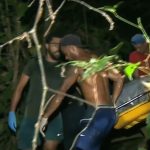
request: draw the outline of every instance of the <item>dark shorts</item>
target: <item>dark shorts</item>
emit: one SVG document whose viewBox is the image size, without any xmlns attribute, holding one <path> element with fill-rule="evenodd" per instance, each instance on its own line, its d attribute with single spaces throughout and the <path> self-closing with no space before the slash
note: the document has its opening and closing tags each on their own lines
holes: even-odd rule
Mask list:
<svg viewBox="0 0 150 150">
<path fill-rule="evenodd" d="M 63 124 L 64 137 L 63 142 L 64 148 L 65 150 L 69 150 L 69 149 L 71 146 L 74 140 L 74 139 L 79 132 L 81 131 L 80 127 L 80 123 L 79 123 L 81 118 L 83 117 L 85 109 L 85 105 L 84 104 L 74 100 L 75 101 L 71 101 L 71 100 L 67 102 L 66 102 L 62 110 Z"/>
<path fill-rule="evenodd" d="M 27 118 L 24 118 L 21 123 L 21 125 L 17 135 L 18 147 L 20 149 L 27 149 L 32 148 L 32 141 L 34 134 L 34 126 L 36 122 L 36 121 L 30 118 L 31 119 Z M 62 119 L 61 114 L 59 114 L 56 116 L 51 120 L 49 122 L 46 132 L 45 131 L 46 136 L 46 140 L 54 140 L 61 141 L 63 138 L 63 134 Z M 41 134 L 40 136 L 39 134 L 38 141 L 38 145 L 40 145 L 42 140 Z"/>
<path fill-rule="evenodd" d="M 85 127 L 80 133 L 75 144 L 75 148 L 77 148 L 79 150 L 99 150 L 101 145 L 101 143 L 102 141 L 112 128 L 114 125 L 116 121 L 116 113 L 115 108 L 106 108 L 100 107 L 94 112 L 92 118 L 89 118 L 89 119 L 88 123 L 86 120 L 86 124 L 87 123 Z M 82 122 L 84 122 L 83 120 Z"/>
</svg>

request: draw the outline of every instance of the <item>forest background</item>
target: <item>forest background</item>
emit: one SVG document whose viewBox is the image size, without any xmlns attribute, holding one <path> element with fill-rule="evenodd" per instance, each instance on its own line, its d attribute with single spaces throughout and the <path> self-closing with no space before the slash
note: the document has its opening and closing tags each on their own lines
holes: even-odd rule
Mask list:
<svg viewBox="0 0 150 150">
<path fill-rule="evenodd" d="M 35 47 L 32 43 L 31 48 L 25 40 L 15 40 L 12 42 L 11 40 L 24 32 L 29 30 L 33 26 L 39 3 L 39 1 L 35 0 L 31 7 L 28 7 L 32 0 L 1 0 L 0 3 L 0 94 L 0 138 L 0 145 L 1 149 L 8 150 L 15 150 L 15 139 L 13 135 L 8 128 L 7 124 L 7 120 L 12 93 L 16 85 L 23 67 L 30 58 L 36 55 Z M 118 44 L 118 43 L 123 42 L 123 46 L 119 49 L 118 54 L 122 59 L 127 60 L 129 54 L 133 49 L 129 39 L 136 33 L 141 33 L 138 29 L 125 23 L 121 21 L 116 18 L 111 14 L 110 15 L 115 23 L 115 28 L 110 31 L 108 22 L 99 14 L 91 10 L 84 6 L 79 4 L 71 1 L 65 3 L 58 13 L 54 24 L 50 32 L 54 34 L 62 36 L 68 33 L 74 33 L 80 36 L 83 42 L 84 46 L 92 50 L 98 54 L 106 53 L 112 48 Z M 131 21 L 136 23 L 138 17 L 141 17 L 142 23 L 147 33 L 150 33 L 150 22 L 149 24 L 150 13 L 149 8 L 150 4 L 150 0 L 124 0 L 117 10 L 118 14 L 123 17 Z M 44 39 L 43 35 L 48 27 L 48 22 L 45 20 L 48 12 L 44 9 L 44 13 L 38 25 L 38 31 L 37 31 L 40 43 L 44 44 Z M 96 8 L 102 7 L 108 5 L 113 5 L 121 1 L 117 0 L 86 0 L 85 2 L 92 6 Z M 123 148 L 128 149 L 137 150 L 137 144 L 134 144 L 140 139 L 129 141 L 128 138 L 126 144 Z M 19 120 L 21 119 L 24 106 L 22 103 L 17 112 Z M 56 0 L 52 2 L 54 11 L 60 4 L 61 2 L 60 0 Z M 119 147 L 123 144 L 120 142 L 114 145 L 114 149 L 123 150 Z"/>
</svg>

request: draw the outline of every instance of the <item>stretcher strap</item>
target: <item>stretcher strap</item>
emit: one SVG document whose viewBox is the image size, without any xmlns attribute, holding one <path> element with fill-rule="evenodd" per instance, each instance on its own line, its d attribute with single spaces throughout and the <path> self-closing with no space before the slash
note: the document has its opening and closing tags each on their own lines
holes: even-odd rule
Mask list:
<svg viewBox="0 0 150 150">
<path fill-rule="evenodd" d="M 134 97 L 130 100 L 129 101 L 122 104 L 117 107 L 116 110 L 118 110 L 123 107 L 127 105 L 141 97 L 149 93 L 150 93 L 150 91 L 146 91 L 146 92 L 140 94 Z"/>
</svg>

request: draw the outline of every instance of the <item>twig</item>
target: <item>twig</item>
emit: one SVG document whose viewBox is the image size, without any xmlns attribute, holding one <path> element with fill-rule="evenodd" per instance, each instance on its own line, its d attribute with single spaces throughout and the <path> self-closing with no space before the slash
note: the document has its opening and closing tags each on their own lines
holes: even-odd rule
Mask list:
<svg viewBox="0 0 150 150">
<path fill-rule="evenodd" d="M 0 49 L 1 49 L 5 46 L 13 43 L 14 41 L 19 40 L 27 39 L 29 47 L 30 45 L 31 47 L 31 42 L 30 37 L 28 32 L 24 32 L 24 33 L 8 41 L 1 45 L 0 44 Z"/>
<path fill-rule="evenodd" d="M 48 91 L 50 91 L 56 94 L 58 94 L 63 95 L 72 99 L 74 99 L 87 104 L 90 105 L 94 106 L 93 105 L 92 103 L 87 101 L 87 100 L 74 96 L 70 94 L 64 93 L 57 90 L 51 89 L 53 88 L 48 88 Z"/>
<path fill-rule="evenodd" d="M 45 38 L 48 34 L 51 28 L 55 22 L 56 17 L 59 11 L 63 6 L 66 1 L 67 0 L 63 0 L 63 1 L 60 5 L 55 12 L 53 12 L 52 7 L 49 1 L 50 0 L 46 0 L 47 8 L 48 6 L 49 16 L 46 20 L 49 20 L 51 17 L 51 22 L 49 26 L 44 34 L 44 36 Z"/>
<path fill-rule="evenodd" d="M 30 7 L 31 7 L 35 1 L 36 0 L 34 0 L 27 6 Z"/>
<path fill-rule="evenodd" d="M 89 9 L 101 14 L 109 23 L 110 25 L 109 30 L 113 30 L 114 28 L 114 22 L 110 16 L 105 12 L 96 8 L 93 7 L 83 1 L 79 0 L 67 0 L 69 1 L 73 1 L 85 6 L 86 7 Z"/>
<path fill-rule="evenodd" d="M 37 146 L 37 140 L 39 132 L 39 125 L 43 111 L 44 106 L 46 98 L 46 95 L 48 90 L 46 82 L 46 78 L 44 68 L 41 52 L 41 46 L 38 39 L 37 34 L 37 26 L 41 18 L 43 12 L 43 8 L 44 2 L 46 0 L 40 0 L 39 2 L 39 6 L 37 12 L 37 13 L 33 27 L 30 32 L 31 35 L 35 44 L 38 56 L 38 60 L 41 74 L 42 84 L 43 89 L 41 103 L 39 110 L 39 113 L 37 123 L 35 125 L 35 129 L 34 136 L 32 142 L 32 150 L 36 150 Z"/>
<path fill-rule="evenodd" d="M 32 150 L 36 150 L 37 144 L 37 139 L 39 132 L 39 125 L 43 111 L 44 106 L 46 98 L 47 90 L 48 88 L 47 87 L 45 75 L 45 71 L 44 70 L 42 57 L 41 52 L 41 47 L 37 37 L 36 32 L 33 32 L 32 34 L 34 42 L 35 42 L 37 52 L 38 56 L 38 60 L 40 68 L 42 83 L 43 90 L 42 95 L 41 102 L 39 110 L 39 114 L 37 122 L 35 125 L 35 129 L 34 136 L 32 142 Z"/>
<path fill-rule="evenodd" d="M 116 13 L 113 13 L 116 18 L 132 26 L 136 28 L 139 28 L 138 25 L 120 16 L 115 12 Z"/>
</svg>

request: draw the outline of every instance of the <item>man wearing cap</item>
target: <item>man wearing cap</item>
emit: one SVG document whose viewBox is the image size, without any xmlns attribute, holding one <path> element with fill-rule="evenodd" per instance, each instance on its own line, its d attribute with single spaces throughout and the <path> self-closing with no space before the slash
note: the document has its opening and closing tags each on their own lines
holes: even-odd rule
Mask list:
<svg viewBox="0 0 150 150">
<path fill-rule="evenodd" d="M 145 75 L 149 72 L 150 64 L 150 60 L 148 56 L 149 52 L 149 46 L 144 37 L 142 34 L 136 34 L 131 38 L 131 42 L 135 49 L 134 51 L 130 53 L 129 57 L 129 61 L 133 63 L 141 62 L 141 65 L 139 66 L 144 67 L 142 70 L 142 68 L 136 71 L 134 75 L 136 77 L 140 77 Z"/>
<path fill-rule="evenodd" d="M 63 83 L 60 88 L 60 92 L 66 93 L 71 86 L 77 82 L 84 96 L 84 98 L 89 105 L 87 105 L 87 109 L 81 121 L 82 124 L 85 125 L 83 129 L 77 136 L 70 150 L 71 150 L 74 146 L 76 150 L 99 150 L 103 140 L 110 131 L 114 125 L 116 121 L 116 117 L 115 104 L 118 97 L 121 91 L 123 83 L 123 77 L 118 71 L 114 69 L 100 72 L 93 75 L 83 80 L 82 77 L 84 69 L 74 66 L 70 68 L 70 69 Z M 81 42 L 79 37 L 75 35 L 70 34 L 65 36 L 61 39 L 61 50 L 67 60 L 80 60 L 87 61 L 96 56 L 82 48 Z M 40 125 L 40 130 L 42 134 L 44 132 L 42 131 L 45 127 L 47 123 L 48 119 L 58 108 L 64 99 L 64 95 L 58 93 L 52 100 L 43 115 Z M 114 81 L 114 91 L 111 98 L 109 91 L 109 85 L 108 83 L 109 79 Z"/>
</svg>

